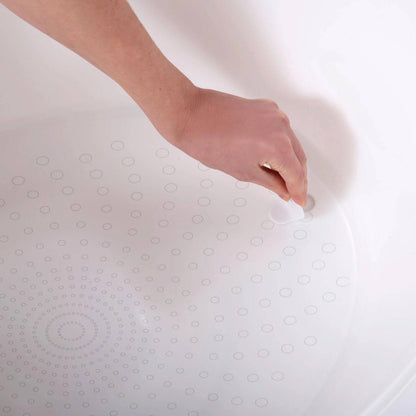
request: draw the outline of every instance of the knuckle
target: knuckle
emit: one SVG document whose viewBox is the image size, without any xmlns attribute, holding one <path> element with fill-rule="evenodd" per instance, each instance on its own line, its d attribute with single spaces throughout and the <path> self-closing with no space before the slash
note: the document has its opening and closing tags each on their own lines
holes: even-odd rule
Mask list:
<svg viewBox="0 0 416 416">
<path fill-rule="evenodd" d="M 289 140 L 283 139 L 278 140 L 280 141 L 276 141 L 276 151 L 280 156 L 281 157 L 285 159 L 286 158 L 292 153 L 293 149 L 291 144 Z"/>
<path fill-rule="evenodd" d="M 290 121 L 288 117 L 285 113 L 280 110 L 279 111 L 279 118 L 282 123 L 288 126 L 290 125 Z"/>
<path fill-rule="evenodd" d="M 275 111 L 276 110 L 280 109 L 279 108 L 278 104 L 274 101 L 270 99 L 264 98 L 266 99 L 261 99 L 260 101 L 266 104 Z"/>
</svg>

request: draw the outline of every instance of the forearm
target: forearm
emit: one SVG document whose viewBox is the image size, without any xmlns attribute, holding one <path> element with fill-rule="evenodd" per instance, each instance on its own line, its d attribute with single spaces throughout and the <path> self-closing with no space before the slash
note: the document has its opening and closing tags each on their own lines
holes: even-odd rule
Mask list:
<svg viewBox="0 0 416 416">
<path fill-rule="evenodd" d="M 0 0 L 0 2 L 21 18 L 81 56 L 105 73 L 121 86 L 135 101 L 139 105 L 156 128 L 167 140 L 174 142 L 185 122 L 196 88 L 174 65 L 165 58 L 136 16 L 126 0 Z"/>
</svg>

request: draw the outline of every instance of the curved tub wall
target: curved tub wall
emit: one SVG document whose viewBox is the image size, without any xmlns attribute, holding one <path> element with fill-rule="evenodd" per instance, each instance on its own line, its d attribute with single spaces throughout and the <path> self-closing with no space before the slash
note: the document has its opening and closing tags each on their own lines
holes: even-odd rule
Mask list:
<svg viewBox="0 0 416 416">
<path fill-rule="evenodd" d="M 198 85 L 246 96 L 274 98 L 286 112 L 309 155 L 310 191 L 317 203 L 304 220 L 283 226 L 270 223 L 267 213 L 276 200 L 274 194 L 254 184 L 245 185 L 222 173 L 205 168 L 163 140 L 122 90 L 98 70 L 1 8 L 1 133 L 0 242 L 1 298 L 0 395 L 3 414 L 171 414 L 197 416 L 216 414 L 378 415 L 414 374 L 415 341 L 413 327 L 415 285 L 412 264 L 416 249 L 413 241 L 415 193 L 411 186 L 415 125 L 409 103 L 415 92 L 413 78 L 416 68 L 413 54 L 415 7 L 409 0 L 379 5 L 369 2 L 253 2 L 166 2 L 130 2 L 163 52 Z"/>
</svg>

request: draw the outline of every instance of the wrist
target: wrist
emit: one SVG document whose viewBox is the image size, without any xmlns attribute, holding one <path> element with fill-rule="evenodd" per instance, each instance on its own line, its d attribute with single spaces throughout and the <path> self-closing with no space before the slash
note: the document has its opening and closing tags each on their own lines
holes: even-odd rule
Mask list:
<svg viewBox="0 0 416 416">
<path fill-rule="evenodd" d="M 130 60 L 124 67 L 129 69 L 123 71 L 124 79 L 119 83 L 123 88 L 141 108 L 157 130 L 165 139 L 174 144 L 180 139 L 183 130 L 189 118 L 197 93 L 199 89 L 182 73 L 155 48 L 147 56 L 145 62 L 143 58 Z"/>
</svg>

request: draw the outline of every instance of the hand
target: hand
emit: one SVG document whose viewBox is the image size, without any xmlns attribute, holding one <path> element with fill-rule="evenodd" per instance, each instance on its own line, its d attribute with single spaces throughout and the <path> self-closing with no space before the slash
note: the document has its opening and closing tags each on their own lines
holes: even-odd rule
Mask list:
<svg viewBox="0 0 416 416">
<path fill-rule="evenodd" d="M 241 181 L 252 182 L 263 186 L 275 192 L 287 201 L 291 197 L 298 205 L 305 206 L 307 202 L 307 170 L 305 153 L 291 128 L 287 117 L 271 99 L 246 99 L 214 90 L 195 87 L 196 93 L 181 132 L 173 144 L 192 157 L 209 167 L 223 171 Z M 270 168 L 264 167 L 266 163 Z"/>
</svg>

